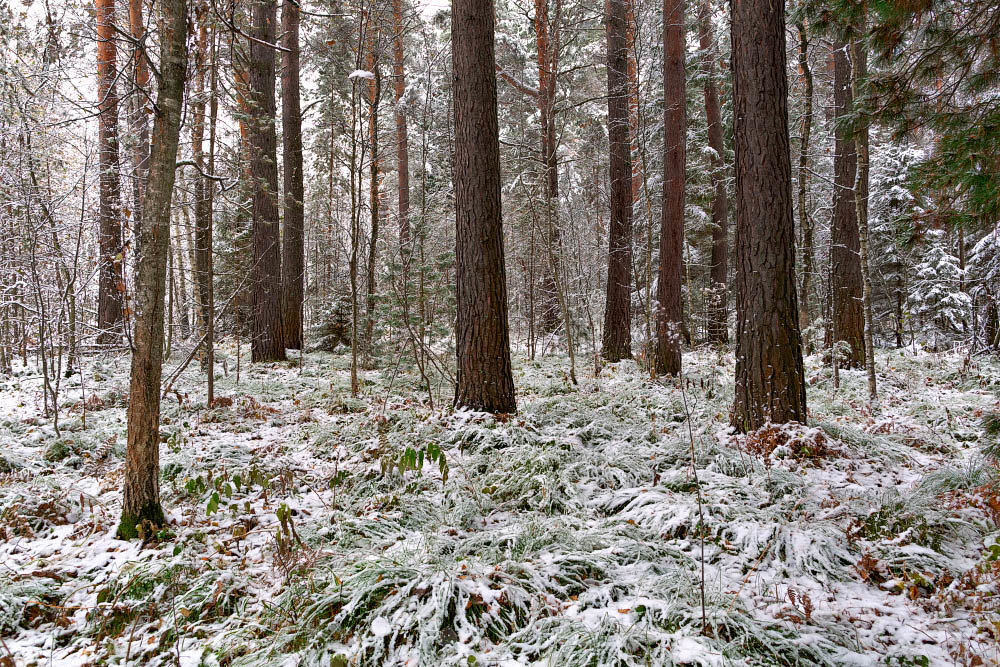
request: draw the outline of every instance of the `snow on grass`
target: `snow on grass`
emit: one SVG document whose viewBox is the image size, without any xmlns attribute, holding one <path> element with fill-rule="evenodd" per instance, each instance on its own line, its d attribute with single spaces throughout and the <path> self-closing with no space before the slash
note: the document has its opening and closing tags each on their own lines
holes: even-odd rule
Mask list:
<svg viewBox="0 0 1000 667">
<path fill-rule="evenodd" d="M 870 415 L 863 372 L 841 371 L 842 387 L 834 393 L 828 368 L 808 359 L 810 424 L 735 437 L 726 426 L 732 391 L 732 360 L 714 351 L 689 353 L 684 380 L 654 383 L 630 361 L 611 366 L 573 388 L 566 379 L 564 359 L 514 360 L 520 412 L 509 418 L 426 407 L 417 379 L 394 369 L 363 371 L 363 396 L 351 400 L 346 356 L 311 353 L 298 362 L 244 368 L 238 386 L 232 373 L 217 378 L 217 393 L 233 401 L 207 410 L 197 369 L 188 370 L 164 405 L 161 489 L 171 525 L 142 544 L 115 540 L 124 452 L 127 363 L 115 359 L 96 360 L 67 382 L 59 435 L 41 414 L 40 383 L 30 368 L 3 380 L 0 404 L 0 659 L 9 652 L 16 664 L 349 665 L 520 665 L 939 664 L 997 658 L 998 515 L 995 463 L 980 454 L 996 444 L 980 425 L 995 408 L 1000 366 L 988 360 L 897 351 L 879 355 L 881 406 Z"/>
</svg>

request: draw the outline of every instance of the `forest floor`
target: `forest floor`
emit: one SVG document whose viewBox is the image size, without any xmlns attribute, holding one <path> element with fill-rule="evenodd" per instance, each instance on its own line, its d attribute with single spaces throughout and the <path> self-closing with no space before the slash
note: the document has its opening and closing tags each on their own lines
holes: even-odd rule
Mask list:
<svg viewBox="0 0 1000 667">
<path fill-rule="evenodd" d="M 496 665 L 635 666 L 679 664 L 980 665 L 999 660 L 1000 472 L 988 454 L 997 446 L 982 418 L 998 409 L 1000 362 L 907 350 L 879 353 L 880 406 L 870 415 L 863 372 L 843 372 L 839 391 L 818 356 L 807 358 L 810 424 L 737 437 L 727 427 L 733 375 L 733 356 L 702 349 L 687 355 L 684 382 L 653 383 L 631 361 L 607 367 L 571 386 L 564 358 L 514 359 L 520 413 L 507 419 L 426 406 L 419 378 L 392 367 L 362 372 L 362 396 L 350 399 L 348 355 L 309 354 L 299 361 L 243 369 L 240 383 L 219 371 L 218 394 L 232 401 L 206 410 L 203 378 L 193 364 L 163 405 L 162 492 L 170 526 L 140 543 L 115 540 L 123 472 L 128 359 L 88 360 L 82 396 L 80 374 L 63 381 L 61 433 L 41 413 L 41 380 L 33 368 L 0 380 L 0 665 Z"/>
</svg>

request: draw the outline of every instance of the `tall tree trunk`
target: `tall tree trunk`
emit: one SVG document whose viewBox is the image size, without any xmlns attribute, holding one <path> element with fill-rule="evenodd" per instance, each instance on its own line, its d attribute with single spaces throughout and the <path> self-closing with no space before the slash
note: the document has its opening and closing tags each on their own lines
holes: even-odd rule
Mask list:
<svg viewBox="0 0 1000 667">
<path fill-rule="evenodd" d="M 715 343 L 724 343 L 728 341 L 727 273 L 728 269 L 728 204 L 725 180 L 723 129 L 715 68 L 715 38 L 711 22 L 711 0 L 702 0 L 699 11 L 699 36 L 703 73 L 705 77 L 704 98 L 708 131 L 708 144 L 712 154 L 712 169 L 711 180 L 714 192 L 712 206 L 711 284 L 708 331 L 708 340 Z"/>
<path fill-rule="evenodd" d="M 120 539 L 132 539 L 144 531 L 165 523 L 159 495 L 160 392 L 164 330 L 164 305 L 165 275 L 170 233 L 170 207 L 174 182 L 186 64 L 186 12 L 184 0 L 162 0 L 160 77 L 150 159 L 150 179 L 145 198 L 146 211 L 140 264 L 136 289 L 137 315 L 134 331 L 135 348 L 132 359 L 129 403 L 127 412 L 128 435 L 123 494 L 123 510 L 117 533 Z"/>
<path fill-rule="evenodd" d="M 205 80 L 208 64 L 208 5 L 201 2 L 196 8 L 197 46 L 195 51 L 194 82 L 194 94 L 189 103 L 192 113 L 191 136 L 192 156 L 198 173 L 194 174 L 193 188 L 195 199 L 195 226 L 194 255 L 195 283 L 198 295 L 199 317 L 203 335 L 207 335 L 207 330 L 213 325 L 208 306 L 211 277 L 210 268 L 212 244 L 210 232 L 211 204 L 208 198 L 208 191 L 212 186 L 205 177 L 204 139 L 206 120 Z M 202 368 L 208 367 L 206 355 L 201 354 Z"/>
<path fill-rule="evenodd" d="M 135 89 L 132 106 L 132 129 L 134 145 L 133 152 L 133 211 L 132 215 L 133 237 L 136 241 L 135 254 L 139 253 L 138 241 L 142 222 L 143 201 L 148 173 L 149 146 L 148 101 L 150 75 L 145 45 L 146 33 L 142 10 L 142 0 L 129 0 L 128 5 L 130 30 L 134 43 L 132 56 L 134 69 L 133 73 Z"/>
<path fill-rule="evenodd" d="M 457 375 L 455 402 L 457 406 L 497 413 L 514 413 L 516 406 L 510 358 L 506 281 L 500 195 L 501 186 L 494 45 L 495 13 L 493 0 L 453 0 L 452 50 L 455 139 L 456 275 L 457 316 L 456 327 Z"/>
<path fill-rule="evenodd" d="M 370 13 L 367 28 L 367 66 L 374 75 L 368 82 L 368 109 L 368 139 L 370 150 L 369 173 L 369 203 L 371 218 L 367 264 L 365 324 L 364 343 L 366 354 L 371 355 L 374 350 L 374 314 L 376 302 L 376 266 L 378 242 L 380 227 L 380 177 L 379 132 L 378 115 L 381 92 L 381 73 L 377 50 L 378 46 L 378 26 Z"/>
<path fill-rule="evenodd" d="M 854 191 L 857 167 L 856 147 L 853 130 L 843 122 L 852 109 L 851 66 L 847 45 L 842 41 L 834 43 L 834 95 L 835 117 L 837 123 L 834 162 L 833 217 L 831 232 L 831 264 L 835 269 L 832 275 L 833 305 L 832 342 L 847 341 L 851 351 L 842 360 L 842 366 L 848 368 L 861 368 L 864 364 L 864 319 L 862 303 L 863 284 L 860 257 L 860 245 L 856 204 Z"/>
<path fill-rule="evenodd" d="M 784 3 L 771 0 L 732 0 L 731 38 L 734 91 L 734 133 L 736 189 L 736 367 L 733 424 L 742 433 L 769 423 L 806 422 L 806 398 L 795 282 L 795 234 L 792 204 L 788 125 Z"/>
<path fill-rule="evenodd" d="M 873 406 L 877 400 L 877 391 L 873 337 L 872 289 L 868 251 L 869 246 L 868 204 L 869 192 L 869 128 L 867 118 L 863 117 L 856 130 L 857 168 L 855 195 L 860 245 L 860 260 L 863 279 L 864 345 L 870 404 Z M 852 45 L 852 94 L 856 103 L 865 111 L 864 98 L 861 91 L 867 77 L 867 52 L 861 39 L 855 39 Z"/>
<path fill-rule="evenodd" d="M 814 270 L 814 254 L 813 250 L 814 234 L 812 219 L 808 211 L 807 196 L 809 177 L 808 155 L 813 117 L 813 100 L 814 88 L 813 77 L 808 59 L 808 32 L 803 20 L 797 24 L 799 39 L 798 59 L 800 72 L 804 81 L 803 102 L 804 107 L 801 122 L 801 134 L 798 167 L 798 205 L 799 221 L 803 244 L 802 251 L 803 260 L 802 277 L 802 287 L 800 297 L 800 326 L 803 330 L 810 326 L 811 319 L 810 308 L 812 274 Z"/>
<path fill-rule="evenodd" d="M 352 80 L 351 112 L 352 118 L 350 141 L 351 145 L 349 168 L 351 205 L 350 248 L 348 263 L 349 271 L 351 314 L 351 397 L 356 398 L 359 391 L 358 366 L 358 349 L 359 345 L 358 326 L 359 313 L 358 296 L 358 266 L 360 235 L 360 217 L 361 213 L 360 194 L 362 177 L 359 162 L 359 157 L 363 159 L 363 144 L 359 139 L 360 114 L 358 101 L 359 95 L 356 80 Z M 358 48 L 359 54 L 363 44 L 363 35 L 359 35 Z M 359 143 L 362 150 L 362 156 L 358 155 Z M 355 64 L 360 65 L 360 54 Z M 364 29 L 362 24 L 358 31 L 362 33 Z"/>
<path fill-rule="evenodd" d="M 98 104 L 100 185 L 99 204 L 99 241 L 100 267 L 98 285 L 97 341 L 101 346 L 119 343 L 123 325 L 123 297 L 125 290 L 123 271 L 124 264 L 121 225 L 118 135 L 118 96 L 115 84 L 117 77 L 115 34 L 115 0 L 96 0 Z"/>
<path fill-rule="evenodd" d="M 394 63 L 393 74 L 394 78 L 396 138 L 397 142 L 397 161 L 399 245 L 403 269 L 404 291 L 406 287 L 410 248 L 409 198 L 409 159 L 407 125 L 404 107 L 405 81 L 403 35 L 403 19 L 402 0 L 393 0 L 393 55 Z"/>
<path fill-rule="evenodd" d="M 304 204 L 303 159 L 299 81 L 299 6 L 291 0 L 283 0 L 281 17 L 282 27 L 281 45 L 287 50 L 282 53 L 282 121 L 284 184 L 284 232 L 282 242 L 282 316 L 284 331 L 285 347 L 300 350 L 302 346 L 302 318 L 304 294 Z"/>
<path fill-rule="evenodd" d="M 538 106 L 540 115 L 541 154 L 540 158 L 544 175 L 543 197 L 546 209 L 545 222 L 545 240 L 547 252 L 556 255 L 556 264 L 543 273 L 541 288 L 541 313 L 540 330 L 545 333 L 551 333 L 559 327 L 560 307 L 555 277 L 558 267 L 558 257 L 559 233 L 555 210 L 558 205 L 558 169 L 555 142 L 556 138 L 553 111 L 556 87 L 556 47 L 553 43 L 555 38 L 549 16 L 548 0 L 535 0 L 535 25 L 539 80 Z"/>
<path fill-rule="evenodd" d="M 654 336 L 653 331 L 655 318 L 652 292 L 654 220 L 648 182 L 648 175 L 644 135 L 646 127 L 643 112 L 639 102 L 639 69 L 637 40 L 639 32 L 639 25 L 636 10 L 636 0 L 628 0 L 626 11 L 626 37 L 628 53 L 629 101 L 629 121 L 631 137 L 632 161 L 632 187 L 633 223 L 635 219 L 635 205 L 645 196 L 644 208 L 646 221 L 644 245 L 645 249 L 642 263 L 646 270 L 640 274 L 638 265 L 632 266 L 636 289 L 643 289 L 645 335 L 646 345 L 653 345 Z M 649 360 L 651 366 L 654 355 L 651 348 L 643 351 L 643 357 Z M 633 236 L 633 253 L 639 245 Z M 639 279 L 640 275 L 643 279 L 641 285 Z"/>
<path fill-rule="evenodd" d="M 204 266 L 206 273 L 206 283 L 208 287 L 206 314 L 207 321 L 205 342 L 207 375 L 207 404 L 210 408 L 214 402 L 214 365 L 215 353 L 214 326 L 215 318 L 213 242 L 214 236 L 214 183 L 209 182 L 205 193 L 207 201 L 207 229 L 203 232 L 205 253 Z M 209 121 L 209 144 L 208 167 L 209 173 L 215 175 L 216 140 L 218 111 L 218 43 L 214 29 L 211 34 L 211 47 Z"/>
<path fill-rule="evenodd" d="M 251 218 L 248 224 L 244 211 L 239 211 L 235 217 L 234 224 L 242 232 L 249 223 L 252 245 L 253 241 L 253 192 L 257 183 L 252 171 L 252 159 L 254 151 L 252 144 L 252 126 L 254 115 L 253 94 L 250 81 L 249 53 L 238 43 L 239 33 L 229 31 L 229 46 L 230 60 L 233 77 L 233 90 L 239 135 L 239 150 L 237 159 L 239 178 L 237 197 L 242 202 L 250 201 Z M 250 250 L 251 262 L 247 263 L 244 257 L 239 257 L 238 266 L 248 272 L 250 279 L 245 281 L 236 300 L 238 307 L 234 317 L 237 326 L 241 328 L 240 335 L 249 336 L 252 345 L 253 335 L 254 303 L 256 284 L 255 264 L 252 260 L 253 250 Z M 240 6 L 244 12 L 246 7 Z"/>
<path fill-rule="evenodd" d="M 684 0 L 664 0 L 664 58 L 663 69 L 664 91 L 664 176 L 658 285 L 657 290 L 658 307 L 656 321 L 657 338 L 654 369 L 657 374 L 678 375 L 681 370 L 681 352 L 683 320 L 683 307 L 681 289 L 685 191 L 685 161 L 686 121 Z"/>
<path fill-rule="evenodd" d="M 642 162 L 639 158 L 640 153 L 639 142 L 639 100 L 638 57 L 636 45 L 636 41 L 638 26 L 635 9 L 635 0 L 626 0 L 626 15 L 625 20 L 627 60 L 628 110 L 628 121 L 630 133 L 630 147 L 633 158 L 631 162 L 631 189 L 633 206 L 640 201 L 643 179 Z"/>
<path fill-rule="evenodd" d="M 177 226 L 175 238 L 176 242 L 175 253 L 176 251 L 175 266 L 177 271 L 179 322 L 181 335 L 184 340 L 190 336 L 191 328 L 187 279 L 187 273 L 185 263 L 185 241 L 187 236 L 186 231 L 190 226 L 190 219 L 187 207 L 181 207 L 183 221 L 175 221 Z"/>
<path fill-rule="evenodd" d="M 631 357 L 631 317 L 630 306 L 631 292 L 632 210 L 633 198 L 629 112 L 629 91 L 627 71 L 626 18 L 625 0 L 609 0 L 607 7 L 606 33 L 607 39 L 608 113 L 608 129 L 610 149 L 610 212 L 608 266 L 605 314 L 601 355 L 610 362 Z"/>
<path fill-rule="evenodd" d="M 286 356 L 283 338 L 281 299 L 281 254 L 279 232 L 278 187 L 275 118 L 275 50 L 269 45 L 275 43 L 277 9 L 276 0 L 255 0 L 252 9 L 251 35 L 256 38 L 249 43 L 249 88 L 248 93 L 251 115 L 249 133 L 250 170 L 253 188 L 253 311 L 252 362 L 284 360 Z"/>
<path fill-rule="evenodd" d="M 247 70 L 240 61 L 240 58 L 234 57 L 232 62 L 233 74 L 233 87 L 235 95 L 235 105 L 239 112 L 238 123 L 240 138 L 240 147 L 245 156 L 253 152 L 250 146 L 251 132 L 249 119 L 253 113 L 250 100 L 251 93 L 250 88 L 250 78 Z M 249 170 L 249 159 L 247 159 L 244 169 L 244 174 L 248 180 L 252 180 Z M 236 46 L 234 41 L 230 41 L 230 51 L 235 53 Z"/>
</svg>

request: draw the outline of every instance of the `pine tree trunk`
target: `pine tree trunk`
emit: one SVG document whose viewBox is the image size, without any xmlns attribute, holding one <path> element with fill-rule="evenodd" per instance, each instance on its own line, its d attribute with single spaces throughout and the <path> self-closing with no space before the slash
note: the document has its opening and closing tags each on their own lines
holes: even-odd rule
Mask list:
<svg viewBox="0 0 1000 667">
<path fill-rule="evenodd" d="M 185 265 L 185 247 L 186 231 L 190 226 L 190 220 L 187 207 L 182 207 L 183 224 L 177 220 L 175 267 L 177 271 L 178 304 L 179 323 L 181 336 L 183 340 L 190 336 L 191 328 L 187 280 L 187 273 Z"/>
<path fill-rule="evenodd" d="M 640 151 L 639 144 L 639 94 L 638 65 L 636 45 L 636 35 L 638 27 L 635 14 L 635 0 L 626 0 L 625 34 L 627 57 L 628 115 L 631 155 L 635 157 L 631 161 L 631 189 L 633 206 L 640 201 L 643 179 L 642 162 L 639 158 Z"/>
<path fill-rule="evenodd" d="M 681 291 L 685 190 L 685 161 L 686 121 L 684 0 L 664 0 L 664 58 L 663 69 L 664 91 L 664 178 L 661 226 L 659 279 L 657 289 L 656 346 L 654 370 L 658 374 L 678 375 L 681 370 L 681 352 L 683 320 L 683 307 Z"/>
<path fill-rule="evenodd" d="M 205 346 L 206 350 L 207 384 L 207 404 L 210 408 L 214 402 L 215 321 L 214 266 L 213 246 L 214 232 L 214 183 L 208 183 L 205 194 L 207 199 L 207 228 L 204 232 L 206 283 L 208 287 L 208 298 L 206 310 L 207 322 Z M 218 105 L 218 42 L 213 28 L 211 39 L 210 89 L 209 98 L 209 142 L 208 169 L 211 174 L 215 174 L 215 165 Z"/>
<path fill-rule="evenodd" d="M 96 0 L 99 155 L 100 174 L 99 181 L 99 239 L 100 267 L 98 285 L 97 344 L 110 345 L 120 342 L 123 324 L 123 297 L 124 291 L 122 234 L 120 224 L 120 193 L 118 135 L 118 96 L 115 84 L 117 76 L 115 33 L 115 0 Z"/>
<path fill-rule="evenodd" d="M 813 96 L 814 88 L 813 77 L 808 59 L 808 35 L 805 23 L 800 21 L 797 25 L 799 37 L 799 49 L 798 54 L 799 68 L 804 81 L 803 102 L 804 107 L 801 122 L 801 134 L 798 167 L 798 208 L 800 229 L 803 243 L 802 254 L 803 258 L 802 279 L 802 287 L 800 297 L 800 326 L 803 330 L 810 326 L 811 319 L 810 306 L 812 276 L 814 269 L 814 255 L 813 251 L 814 233 L 812 220 L 807 207 L 807 196 L 809 177 L 808 155 L 813 117 Z"/>
<path fill-rule="evenodd" d="M 516 405 L 510 357 L 500 190 L 501 186 L 494 45 L 495 14 L 493 0 L 454 0 L 452 22 L 452 55 L 454 94 L 457 318 L 456 326 L 457 374 L 455 401 L 457 406 L 498 413 L 514 413 Z"/>
<path fill-rule="evenodd" d="M 540 156 L 544 178 L 543 192 L 545 206 L 548 212 L 544 219 L 546 223 L 545 236 L 546 252 L 556 254 L 556 267 L 549 266 L 547 271 L 543 274 L 540 292 L 541 300 L 540 308 L 541 312 L 540 330 L 548 335 L 559 328 L 560 308 L 555 276 L 558 266 L 559 233 L 555 210 L 558 205 L 558 169 L 555 143 L 556 139 L 553 109 L 556 88 L 555 49 L 552 43 L 551 24 L 549 19 L 548 0 L 535 0 L 535 27 L 539 76 L 538 103 L 540 118 L 541 149 Z"/>
<path fill-rule="evenodd" d="M 251 352 L 253 363 L 286 359 L 283 335 L 281 301 L 281 253 L 279 232 L 278 185 L 275 116 L 275 50 L 266 44 L 275 44 L 277 8 L 276 0 L 255 0 L 252 9 L 251 35 L 257 40 L 249 43 L 249 81 L 248 100 L 251 114 L 249 133 L 249 170 L 252 179 L 253 247 L 253 328 Z"/>
<path fill-rule="evenodd" d="M 850 353 L 841 361 L 844 368 L 860 368 L 864 366 L 864 319 L 862 303 L 863 282 L 861 269 L 859 232 L 854 188 L 857 169 L 857 157 L 854 133 L 848 126 L 837 126 L 835 146 L 831 264 L 835 269 L 832 274 L 833 306 L 833 342 L 846 341 L 850 347 Z M 846 44 L 841 41 L 834 44 L 834 101 L 836 121 L 842 122 L 852 108 L 851 65 Z"/>
<path fill-rule="evenodd" d="M 795 248 L 789 153 L 784 5 L 770 0 L 741 0 L 732 2 L 731 38 L 734 88 L 734 134 L 736 189 L 736 368 L 733 424 L 741 433 L 758 428 L 767 423 L 806 422 L 806 398 L 794 270 Z"/>
<path fill-rule="evenodd" d="M 602 355 L 606 360 L 615 362 L 631 356 L 631 324 L 630 301 L 631 296 L 632 206 L 633 198 L 627 65 L 625 0 L 609 0 L 607 20 L 608 131 L 610 147 L 610 213 L 607 288 L 602 347 Z"/>
<path fill-rule="evenodd" d="M 712 169 L 711 180 L 714 191 L 712 205 L 711 283 L 708 331 L 708 341 L 715 343 L 724 343 L 728 341 L 727 273 L 728 269 L 728 204 L 725 177 L 723 130 L 718 89 L 715 77 L 715 40 L 711 23 L 711 0 L 702 0 L 699 15 L 699 35 L 702 63 L 705 79 L 704 98 L 708 131 L 708 145 L 712 152 Z"/>
<path fill-rule="evenodd" d="M 285 347 L 295 349 L 302 348 L 302 318 L 304 294 L 304 204 L 303 155 L 299 83 L 299 6 L 291 0 L 283 0 L 281 17 L 282 27 L 281 45 L 287 50 L 282 53 L 282 122 L 284 185 L 284 232 L 282 242 L 282 315 L 284 331 Z"/>
<path fill-rule="evenodd" d="M 164 327 L 164 303 L 165 277 L 170 231 L 170 207 L 174 182 L 186 64 L 186 12 L 184 0 L 164 0 L 162 5 L 160 78 L 150 158 L 150 179 L 145 198 L 145 223 L 142 228 L 144 253 L 140 261 L 136 290 L 137 316 L 134 331 L 135 350 L 132 359 L 129 403 L 127 412 L 128 434 L 121 519 L 117 532 L 119 539 L 132 539 L 144 531 L 165 523 L 159 495 L 159 423 Z"/>
<path fill-rule="evenodd" d="M 376 275 L 375 266 L 377 258 L 378 240 L 380 228 L 380 177 L 379 134 L 378 113 L 381 94 L 381 73 L 376 50 L 377 46 L 377 26 L 370 19 L 368 26 L 367 65 L 374 76 L 368 83 L 369 90 L 368 109 L 368 138 L 370 154 L 369 169 L 369 184 L 370 232 L 367 263 L 364 344 L 366 355 L 371 355 L 374 351 L 374 314 L 376 302 Z"/>
<path fill-rule="evenodd" d="M 205 81 L 208 53 L 208 5 L 201 5 L 196 10 L 197 34 L 197 47 L 195 52 L 194 83 L 194 99 L 188 102 L 192 112 L 191 137 L 191 151 L 198 173 L 194 174 L 193 188 L 195 199 L 195 223 L 194 256 L 195 282 L 198 296 L 199 316 L 202 335 L 207 335 L 207 331 L 212 325 L 212 315 L 209 311 L 211 272 L 211 203 L 208 198 L 208 191 L 211 185 L 203 175 L 205 171 L 204 142 L 206 119 Z M 207 368 L 207 356 L 202 354 L 202 368 Z"/>
<path fill-rule="evenodd" d="M 135 42 L 133 49 L 134 82 L 136 89 L 133 101 L 132 131 L 134 136 L 133 165 L 133 212 L 132 216 L 133 236 L 136 241 L 135 254 L 139 253 L 138 241 L 142 222 L 143 201 L 148 173 L 149 147 L 148 99 L 150 77 L 145 45 L 146 31 L 142 13 L 142 0 L 129 0 L 128 4 L 130 31 Z"/>
<path fill-rule="evenodd" d="M 874 406 L 877 400 L 877 391 L 873 337 L 872 291 L 870 268 L 868 253 L 869 249 L 868 201 L 869 195 L 869 127 L 865 119 L 856 132 L 857 170 L 855 193 L 860 246 L 860 259 L 863 281 L 864 345 L 870 404 Z M 861 93 L 861 87 L 867 75 L 867 51 L 859 38 L 852 43 L 852 93 L 859 106 L 864 99 Z"/>
<path fill-rule="evenodd" d="M 399 244 L 403 268 L 403 283 L 406 290 L 410 248 L 409 198 L 409 158 L 407 124 L 404 108 L 405 83 L 403 33 L 403 19 L 402 0 L 393 0 L 393 38 L 395 113 L 397 148 L 397 163 Z"/>
</svg>

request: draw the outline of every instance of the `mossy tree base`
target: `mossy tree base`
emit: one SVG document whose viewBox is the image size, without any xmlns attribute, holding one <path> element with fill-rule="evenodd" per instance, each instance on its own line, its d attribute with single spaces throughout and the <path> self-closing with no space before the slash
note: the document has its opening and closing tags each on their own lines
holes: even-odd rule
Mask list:
<svg viewBox="0 0 1000 667">
<path fill-rule="evenodd" d="M 148 528 L 156 529 L 166 524 L 165 517 L 161 504 L 151 503 L 143 507 L 137 514 L 123 513 L 116 534 L 117 539 L 130 540 L 139 538 L 140 526 L 144 526 L 144 535 L 149 535 Z"/>
</svg>

